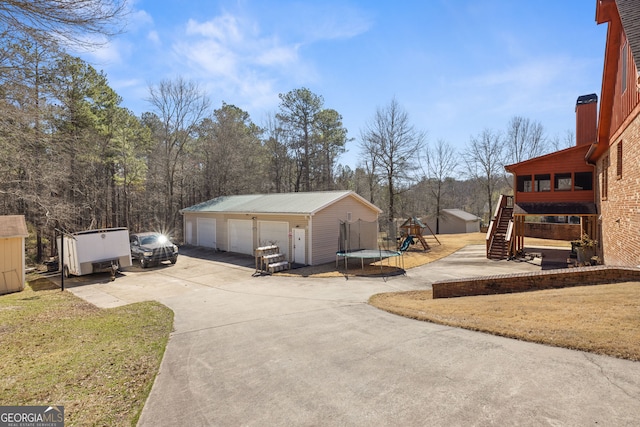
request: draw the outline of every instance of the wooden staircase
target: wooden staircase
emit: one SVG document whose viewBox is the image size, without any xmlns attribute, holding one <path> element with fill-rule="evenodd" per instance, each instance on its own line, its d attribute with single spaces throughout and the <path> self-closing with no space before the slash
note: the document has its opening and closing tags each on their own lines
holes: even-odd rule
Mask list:
<svg viewBox="0 0 640 427">
<path fill-rule="evenodd" d="M 491 222 L 487 236 L 487 259 L 498 260 L 508 259 L 511 254 L 511 242 L 510 229 L 513 218 L 513 196 L 501 196 L 499 205 L 498 205 L 494 219 Z"/>
</svg>

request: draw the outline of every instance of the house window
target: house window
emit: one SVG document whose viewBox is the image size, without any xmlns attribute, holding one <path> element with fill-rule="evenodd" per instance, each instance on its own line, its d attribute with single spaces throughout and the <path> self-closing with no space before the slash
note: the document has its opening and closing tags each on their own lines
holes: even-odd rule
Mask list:
<svg viewBox="0 0 640 427">
<path fill-rule="evenodd" d="M 352 221 L 352 212 L 347 212 L 347 221 L 350 222 Z"/>
<path fill-rule="evenodd" d="M 627 60 L 628 50 L 628 44 L 629 43 L 625 42 L 622 48 L 621 57 L 621 93 L 624 93 L 626 91 L 627 83 L 627 66 L 628 58 Z"/>
<path fill-rule="evenodd" d="M 558 173 L 554 175 L 554 191 L 570 191 L 572 188 L 572 182 L 571 173 Z"/>
<path fill-rule="evenodd" d="M 623 143 L 624 142 L 620 141 L 617 146 L 617 154 L 616 173 L 617 179 L 621 179 L 622 177 L 622 159 L 623 147 Z"/>
<path fill-rule="evenodd" d="M 543 192 L 550 191 L 551 189 L 551 183 L 550 174 L 542 174 L 540 175 L 535 175 L 535 191 L 538 192 Z"/>
<path fill-rule="evenodd" d="M 609 157 L 608 155 L 603 158 L 602 168 L 601 187 L 601 199 L 603 200 L 607 200 L 608 196 L 608 175 L 609 161 Z"/>
<path fill-rule="evenodd" d="M 575 180 L 574 191 L 587 190 L 593 190 L 593 177 L 592 172 L 576 172 L 574 176 Z"/>
<path fill-rule="evenodd" d="M 518 176 L 517 179 L 517 191 L 520 192 L 531 192 L 532 190 L 532 179 L 531 175 L 526 175 L 524 176 Z"/>
</svg>

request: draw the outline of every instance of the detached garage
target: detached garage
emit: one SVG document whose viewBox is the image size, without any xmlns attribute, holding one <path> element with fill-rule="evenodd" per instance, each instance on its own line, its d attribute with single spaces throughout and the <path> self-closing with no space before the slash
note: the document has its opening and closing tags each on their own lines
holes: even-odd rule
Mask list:
<svg viewBox="0 0 640 427">
<path fill-rule="evenodd" d="M 0 294 L 4 294 L 23 291 L 25 282 L 25 238 L 28 237 L 28 233 L 24 216 L 20 215 L 11 215 L 9 216 L 0 216 Z"/>
<path fill-rule="evenodd" d="M 314 265 L 335 261 L 335 255 L 338 250 L 341 221 L 377 221 L 380 209 L 352 191 L 329 191 L 325 192 L 285 193 L 254 195 L 222 196 L 181 210 L 183 215 L 185 244 L 214 248 L 224 251 L 253 255 L 255 248 L 270 245 L 277 245 L 281 253 L 285 254 L 289 262 L 306 265 Z"/>
</svg>

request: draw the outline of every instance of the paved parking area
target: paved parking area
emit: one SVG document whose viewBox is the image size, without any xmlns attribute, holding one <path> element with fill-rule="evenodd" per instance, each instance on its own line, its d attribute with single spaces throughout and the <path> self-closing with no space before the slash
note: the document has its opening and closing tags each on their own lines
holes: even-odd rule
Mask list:
<svg viewBox="0 0 640 427">
<path fill-rule="evenodd" d="M 365 303 L 372 293 L 428 288 L 435 280 L 541 269 L 537 264 L 484 260 L 482 247 L 472 246 L 440 261 L 409 271 L 407 275 L 387 278 L 306 278 L 269 276 L 253 277 L 253 259 L 195 252 L 184 252 L 176 265 L 146 270 L 131 268 L 114 282 L 93 277 L 80 285 L 69 284 L 70 291 L 98 305 L 108 307 L 154 298 L 175 310 L 175 325 L 157 378 L 139 422 L 139 426 L 176 425 L 314 425 L 394 426 L 401 425 L 636 425 L 640 415 L 640 364 L 571 350 L 538 345 L 455 328 L 414 321 L 378 310 Z"/>
</svg>

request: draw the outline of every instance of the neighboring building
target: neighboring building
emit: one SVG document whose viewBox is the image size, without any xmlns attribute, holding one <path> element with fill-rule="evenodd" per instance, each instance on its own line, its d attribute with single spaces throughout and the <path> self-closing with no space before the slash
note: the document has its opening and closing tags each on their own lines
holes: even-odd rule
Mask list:
<svg viewBox="0 0 640 427">
<path fill-rule="evenodd" d="M 180 210 L 184 217 L 184 235 L 186 244 L 212 248 L 232 252 L 253 255 L 255 248 L 273 244 L 279 246 L 281 252 L 285 254 L 288 261 L 300 264 L 314 265 L 335 261 L 339 245 L 341 221 L 354 222 L 360 220 L 370 222 L 377 220 L 381 210 L 354 192 L 350 191 L 325 191 L 327 192 L 285 193 L 254 195 L 223 196 Z M 371 240 L 370 244 L 377 248 L 377 236 L 366 236 Z"/>
<path fill-rule="evenodd" d="M 480 232 L 480 226 L 481 218 L 477 216 L 460 209 L 443 209 L 440 211 L 439 226 L 439 234 L 450 234 L 467 233 Z M 436 218 L 429 218 L 427 225 L 436 233 Z"/>
<path fill-rule="evenodd" d="M 5 294 L 24 290 L 25 280 L 25 238 L 29 236 L 24 216 L 20 215 L 11 215 L 9 216 L 0 216 L 0 294 Z"/>
<path fill-rule="evenodd" d="M 633 0 L 597 0 L 596 5 L 596 20 L 598 24 L 608 23 L 605 50 L 601 99 L 598 120 L 597 137 L 586 156 L 588 162 L 596 165 L 597 184 L 595 197 L 599 207 L 599 255 L 607 265 L 639 266 L 640 260 L 640 99 L 638 71 L 640 67 L 640 2 Z"/>
</svg>

